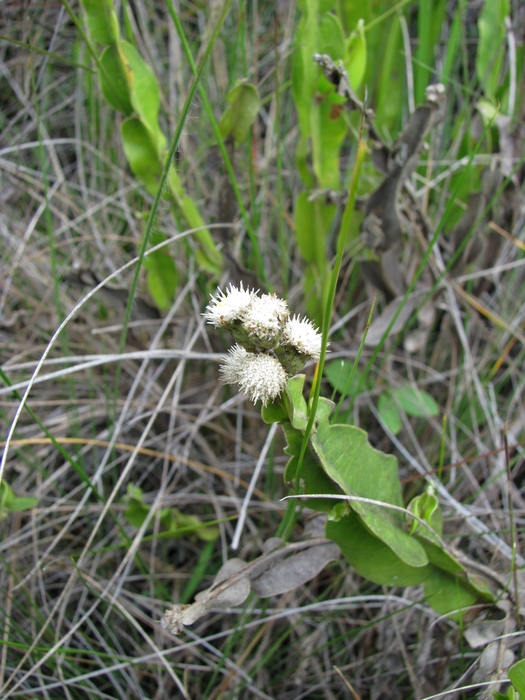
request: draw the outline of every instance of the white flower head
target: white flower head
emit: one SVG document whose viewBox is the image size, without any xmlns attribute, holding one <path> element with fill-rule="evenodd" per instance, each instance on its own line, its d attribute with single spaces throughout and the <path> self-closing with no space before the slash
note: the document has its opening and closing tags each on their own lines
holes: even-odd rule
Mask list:
<svg viewBox="0 0 525 700">
<path fill-rule="evenodd" d="M 220 370 L 223 382 L 231 384 L 237 384 L 250 398 L 255 404 L 259 399 L 264 406 L 275 399 L 282 391 L 286 385 L 287 375 L 283 367 L 277 358 L 271 355 L 260 353 L 250 353 L 237 344 L 230 349 L 229 354 Z"/>
<path fill-rule="evenodd" d="M 298 315 L 289 319 L 285 326 L 283 331 L 282 342 L 283 345 L 289 345 L 295 348 L 300 355 L 307 356 L 317 361 L 321 355 L 322 343 L 322 336 L 308 319 L 301 319 Z"/>
<path fill-rule="evenodd" d="M 244 290 L 242 281 L 238 288 L 231 284 L 224 294 L 219 288 L 216 296 L 212 296 L 211 302 L 207 307 L 206 312 L 203 314 L 207 322 L 216 327 L 226 327 L 240 319 L 243 312 L 251 303 L 254 299 L 258 299 L 256 292 L 248 288 Z"/>
<path fill-rule="evenodd" d="M 260 297 L 254 296 L 251 302 L 242 312 L 242 324 L 244 329 L 249 335 L 254 345 L 266 348 L 273 348 L 278 344 L 285 324 L 289 317 L 289 311 L 287 302 L 273 294 L 265 294 Z"/>
</svg>

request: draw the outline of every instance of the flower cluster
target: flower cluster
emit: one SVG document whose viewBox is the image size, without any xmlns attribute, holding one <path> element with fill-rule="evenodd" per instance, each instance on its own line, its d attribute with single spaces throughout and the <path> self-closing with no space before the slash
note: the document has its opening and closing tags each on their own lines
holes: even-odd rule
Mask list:
<svg viewBox="0 0 525 700">
<path fill-rule="evenodd" d="M 321 352 L 321 335 L 308 319 L 302 319 L 298 316 L 291 317 L 286 301 L 273 294 L 260 295 L 255 290 L 245 289 L 241 283 L 238 289 L 231 284 L 225 293 L 220 290 L 211 300 L 204 315 L 208 323 L 228 330 L 236 341 L 220 370 L 224 383 L 237 384 L 255 402 L 260 399 L 264 406 L 275 399 L 283 390 L 287 379 L 300 371 L 308 359 L 319 359 Z"/>
</svg>

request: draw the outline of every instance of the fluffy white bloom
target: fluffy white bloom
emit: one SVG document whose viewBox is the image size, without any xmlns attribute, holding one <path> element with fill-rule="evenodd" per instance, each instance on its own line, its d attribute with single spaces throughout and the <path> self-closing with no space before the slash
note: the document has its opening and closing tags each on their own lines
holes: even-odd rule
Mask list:
<svg viewBox="0 0 525 700">
<path fill-rule="evenodd" d="M 203 315 L 209 323 L 216 327 L 227 326 L 240 318 L 243 312 L 251 303 L 254 299 L 258 299 L 256 292 L 249 289 L 244 289 L 241 281 L 238 289 L 231 284 L 224 294 L 219 288 L 217 295 L 212 297 L 211 301 Z"/>
<path fill-rule="evenodd" d="M 259 345 L 263 347 L 270 348 L 277 344 L 281 336 L 283 328 L 289 316 L 289 311 L 287 303 L 274 294 L 265 294 L 260 297 L 254 296 L 251 302 L 242 312 L 242 324 L 244 329 L 252 338 L 255 345 Z"/>
<path fill-rule="evenodd" d="M 311 322 L 306 318 L 301 320 L 299 316 L 295 316 L 287 321 L 283 331 L 282 340 L 282 345 L 289 345 L 293 347 L 302 355 L 308 356 L 315 360 L 319 359 L 321 352 L 322 336 L 315 328 Z"/>
<path fill-rule="evenodd" d="M 247 394 L 254 403 L 260 400 L 264 406 L 275 399 L 282 391 L 286 385 L 287 375 L 280 362 L 273 356 L 260 353 L 250 353 L 237 344 L 231 348 L 224 364 L 220 369 L 223 383 L 236 384 Z"/>
</svg>

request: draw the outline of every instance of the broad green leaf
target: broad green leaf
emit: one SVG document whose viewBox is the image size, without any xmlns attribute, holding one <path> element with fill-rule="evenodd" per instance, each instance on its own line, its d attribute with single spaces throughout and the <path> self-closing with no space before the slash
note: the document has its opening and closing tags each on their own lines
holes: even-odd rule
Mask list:
<svg viewBox="0 0 525 700">
<path fill-rule="evenodd" d="M 419 2 L 417 17 L 418 29 L 417 34 L 418 40 L 414 55 L 413 67 L 415 86 L 415 95 L 416 105 L 424 102 L 425 89 L 432 81 L 432 69 L 434 64 L 435 46 L 441 35 L 445 14 L 449 8 L 448 0 L 434 0 L 430 2 Z M 447 43 L 449 38 L 447 33 Z"/>
<path fill-rule="evenodd" d="M 329 271 L 328 263 L 325 263 L 324 268 L 319 269 L 313 265 L 309 265 L 305 270 L 303 279 L 304 293 L 307 315 L 311 319 L 319 326 L 321 326 L 325 307 L 324 303 L 325 299 L 326 289 L 325 282 L 328 278 Z"/>
<path fill-rule="evenodd" d="M 309 136 L 300 133 L 298 140 L 296 151 L 296 165 L 297 171 L 307 188 L 313 188 L 315 185 L 315 179 L 311 170 L 310 143 Z M 309 135 L 309 125 L 308 127 L 308 133 Z"/>
<path fill-rule="evenodd" d="M 405 70 L 400 20 L 393 16 L 392 21 L 385 24 L 382 28 L 380 51 L 382 58 L 382 67 L 374 96 L 376 100 L 376 114 L 377 126 L 381 129 L 387 129 L 392 133 L 398 133 L 401 127 L 401 119 L 404 109 L 404 98 Z"/>
<path fill-rule="evenodd" d="M 366 72 L 367 58 L 367 52 L 366 39 L 364 29 L 364 20 L 360 19 L 357 24 L 356 28 L 350 35 L 346 41 L 345 45 L 344 64 L 352 88 L 355 92 L 359 88 L 364 78 Z"/>
<path fill-rule="evenodd" d="M 162 170 L 157 149 L 155 138 L 138 117 L 130 117 L 121 124 L 121 132 L 124 151 L 133 173 L 142 180 L 147 191 L 152 195 L 156 194 Z"/>
<path fill-rule="evenodd" d="M 148 270 L 147 278 L 147 282 L 150 293 L 156 305 L 163 311 L 167 311 L 172 305 L 178 285 L 178 273 L 173 259 L 165 248 L 161 249 L 147 255 L 144 260 L 144 267 Z M 151 246 L 154 246 L 166 239 L 165 235 L 159 232 L 154 232 L 151 237 Z"/>
<path fill-rule="evenodd" d="M 319 74 L 318 66 L 313 62 L 313 56 L 318 50 L 318 19 L 313 10 L 301 17 L 296 32 L 296 44 L 292 64 L 292 92 L 298 115 L 299 128 L 302 135 L 307 139 L 310 134 L 310 112 L 313 102 Z"/>
<path fill-rule="evenodd" d="M 334 87 L 324 76 L 318 67 L 316 67 L 318 78 L 315 98 L 310 105 L 309 127 L 311 136 L 311 145 L 313 156 L 313 167 L 318 186 L 338 190 L 340 186 L 340 169 L 339 158 L 341 145 L 347 130 L 346 124 L 342 116 L 344 108 L 335 103 L 340 102 L 335 93 Z M 344 53 L 344 34 L 339 20 L 334 14 L 325 14 L 320 17 L 318 32 L 316 53 L 329 54 L 333 60 L 343 59 Z M 335 100 L 330 99 L 334 96 Z"/>
<path fill-rule="evenodd" d="M 4 479 L 0 483 L 0 521 L 8 517 L 9 513 L 29 510 L 37 505 L 39 501 L 39 499 L 35 497 L 25 497 L 17 496 L 9 484 Z"/>
<path fill-rule="evenodd" d="M 387 428 L 396 436 L 401 431 L 402 425 L 402 421 L 397 407 L 392 398 L 392 394 L 388 391 L 383 393 L 379 396 L 377 408 L 381 419 Z"/>
<path fill-rule="evenodd" d="M 133 111 L 133 107 L 131 101 L 131 91 L 129 81 L 129 73 L 124 64 L 117 45 L 113 44 L 105 49 L 100 57 L 98 69 L 98 73 L 102 92 L 106 100 L 114 109 L 127 115 L 131 115 Z"/>
<path fill-rule="evenodd" d="M 133 501 L 129 503 L 129 504 L 124 514 L 124 516 L 129 523 L 138 529 L 142 526 L 148 515 L 150 508 L 147 506 L 137 501 Z"/>
<path fill-rule="evenodd" d="M 336 212 L 336 206 L 328 205 L 318 199 L 310 202 L 308 192 L 301 192 L 296 199 L 295 208 L 295 232 L 298 248 L 305 262 L 315 264 L 318 270 L 322 269 L 326 258 L 326 240 L 331 224 Z"/>
<path fill-rule="evenodd" d="M 485 0 L 478 20 L 479 40 L 476 57 L 476 73 L 486 96 L 493 97 L 501 84 L 501 71 L 504 59 L 506 35 L 505 19 L 510 13 L 510 0 Z"/>
<path fill-rule="evenodd" d="M 170 194 L 188 225 L 192 228 L 199 229 L 193 235 L 198 242 L 201 248 L 195 250 L 196 259 L 200 267 L 215 275 L 219 275 L 223 272 L 224 263 L 223 256 L 218 250 L 208 229 L 206 229 L 204 222 L 196 205 L 192 198 L 186 193 L 182 185 L 179 175 L 173 166 L 171 167 L 168 174 L 168 187 Z"/>
<path fill-rule="evenodd" d="M 519 700 L 518 695 L 517 697 L 516 692 L 512 686 L 511 686 L 505 694 L 501 692 L 493 689 L 492 693 L 494 700 Z"/>
<path fill-rule="evenodd" d="M 465 569 L 452 554 L 443 549 L 441 545 L 435 543 L 428 537 L 423 537 L 421 528 L 414 536 L 418 539 L 424 548 L 430 563 L 439 569 L 452 574 L 457 574 L 463 577 L 465 573 Z"/>
<path fill-rule="evenodd" d="M 81 0 L 86 14 L 86 21 L 90 35 L 95 42 L 105 45 L 117 43 L 120 33 L 118 19 L 115 10 L 113 0 Z"/>
<path fill-rule="evenodd" d="M 261 415 L 263 420 L 266 424 L 270 424 L 278 422 L 281 423 L 287 420 L 288 415 L 282 405 L 278 402 L 274 402 L 262 407 L 261 410 Z"/>
<path fill-rule="evenodd" d="M 525 698 L 525 659 L 521 659 L 510 667 L 508 671 L 508 675 L 511 682 L 516 690 L 520 694 L 520 698 Z"/>
<path fill-rule="evenodd" d="M 426 391 L 408 386 L 393 389 L 392 394 L 396 403 L 409 415 L 415 417 L 436 417 L 439 413 L 439 406 L 431 396 Z"/>
<path fill-rule="evenodd" d="M 35 507 L 39 503 L 39 498 L 35 497 L 21 497 L 15 495 L 11 503 L 9 510 L 12 512 L 17 512 L 29 510 Z"/>
<path fill-rule="evenodd" d="M 339 494 L 340 490 L 322 468 L 309 447 L 303 456 L 300 473 L 300 485 L 304 494 Z M 287 483 L 295 483 L 298 475 L 299 461 L 303 439 L 303 434 L 293 428 L 290 423 L 284 423 L 283 427 L 287 441 L 285 452 L 290 458 L 285 469 L 284 478 Z M 331 499 L 313 498 L 301 502 L 305 506 L 321 512 L 329 512 L 333 507 L 335 502 Z"/>
<path fill-rule="evenodd" d="M 141 119 L 150 132 L 155 135 L 157 149 L 160 154 L 165 147 L 166 143 L 158 124 L 158 116 L 160 104 L 160 98 L 158 84 L 155 76 L 150 68 L 133 45 L 123 40 L 118 43 L 119 53 L 127 74 L 127 80 L 131 104 L 135 112 Z"/>
<path fill-rule="evenodd" d="M 367 390 L 367 382 L 361 380 L 361 372 L 356 368 L 352 376 L 353 363 L 343 360 L 336 360 L 326 364 L 324 374 L 335 391 L 350 396 L 355 396 L 357 391 L 363 392 Z"/>
<path fill-rule="evenodd" d="M 0 483 L 0 509 L 10 510 L 10 508 L 14 498 L 14 493 L 10 485 L 3 479 Z"/>
<path fill-rule="evenodd" d="M 128 42 L 122 40 L 117 43 L 106 48 L 100 57 L 99 74 L 101 88 L 105 98 L 111 106 L 129 116 L 134 112 L 140 117 L 143 123 L 153 136 L 157 152 L 160 154 L 165 147 L 166 142 L 158 124 L 158 116 L 160 101 L 158 85 L 155 77 L 151 70 L 134 47 Z"/>
<path fill-rule="evenodd" d="M 288 380 L 286 389 L 283 395 L 283 399 L 289 419 L 282 422 L 287 442 L 285 453 L 291 457 L 285 469 L 284 480 L 289 483 L 294 482 L 300 476 L 304 494 L 338 494 L 340 490 L 321 466 L 308 445 L 300 466 L 300 471 L 298 475 L 299 459 L 301 454 L 304 434 L 308 421 L 306 402 L 303 395 L 305 375 L 298 375 Z M 313 431 L 317 429 L 319 421 L 327 422 L 334 405 L 328 400 L 321 398 L 318 405 Z M 305 505 L 316 510 L 327 512 L 333 507 L 333 500 L 319 498 L 306 501 Z"/>
<path fill-rule="evenodd" d="M 345 557 L 361 576 L 380 585 L 390 585 L 403 586 L 416 585 L 423 582 L 431 572 L 430 566 L 426 565 L 415 567 L 409 565 L 404 561 L 388 546 L 365 527 L 356 513 L 348 509 L 346 514 L 334 521 L 332 513 L 325 527 L 326 536 L 336 543 L 341 549 Z"/>
<path fill-rule="evenodd" d="M 310 439 L 322 466 L 330 477 L 347 495 L 373 499 L 384 503 L 402 507 L 403 503 L 396 459 L 371 447 L 364 430 L 350 425 L 332 425 L 327 427 L 320 423 L 318 430 Z M 423 567 L 429 562 L 421 544 L 405 531 L 404 516 L 398 511 L 388 508 L 352 500 L 349 505 L 360 517 L 362 522 L 370 532 L 385 543 L 400 559 L 411 567 Z"/>
<path fill-rule="evenodd" d="M 456 576 L 439 569 L 433 567 L 432 575 L 425 580 L 424 585 L 425 597 L 434 610 L 443 615 L 447 615 L 454 620 L 460 620 L 470 606 L 474 605 L 479 602 L 479 598 L 471 587 Z"/>
<path fill-rule="evenodd" d="M 311 125 L 313 160 L 313 165 L 318 184 L 320 188 L 340 190 L 340 150 L 347 131 L 347 127 L 342 115 L 342 108 L 334 104 L 328 99 L 324 99 L 311 109 Z M 324 207 L 330 206 L 322 203 Z"/>
<path fill-rule="evenodd" d="M 317 52 L 323 54 L 329 54 L 331 58 L 335 61 L 343 59 L 345 50 L 345 39 L 343 29 L 339 19 L 335 14 L 329 13 L 320 14 L 318 43 Z"/>
<path fill-rule="evenodd" d="M 227 100 L 228 104 L 223 114 L 219 123 L 219 129 L 224 140 L 231 135 L 237 144 L 243 142 L 247 137 L 250 129 L 256 118 L 260 108 L 260 98 L 257 90 L 253 85 L 241 80 L 231 89 L 227 96 Z"/>
</svg>

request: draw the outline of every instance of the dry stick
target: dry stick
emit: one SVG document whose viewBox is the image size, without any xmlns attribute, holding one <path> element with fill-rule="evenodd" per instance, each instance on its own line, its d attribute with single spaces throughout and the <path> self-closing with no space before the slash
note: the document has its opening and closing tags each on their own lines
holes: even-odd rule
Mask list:
<svg viewBox="0 0 525 700">
<path fill-rule="evenodd" d="M 238 548 L 248 509 L 258 477 L 263 466 L 269 449 L 275 435 L 277 429 L 278 423 L 274 423 L 270 429 L 262 449 L 253 474 L 239 514 L 239 518 L 237 524 L 232 541 L 231 547 L 234 551 Z"/>
</svg>

